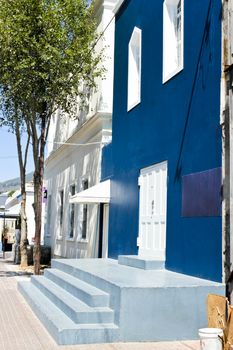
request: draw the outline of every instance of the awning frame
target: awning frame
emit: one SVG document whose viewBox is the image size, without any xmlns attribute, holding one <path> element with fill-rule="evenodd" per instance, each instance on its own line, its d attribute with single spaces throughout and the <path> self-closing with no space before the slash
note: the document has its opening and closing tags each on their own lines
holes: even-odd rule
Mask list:
<svg viewBox="0 0 233 350">
<path fill-rule="evenodd" d="M 90 204 L 109 203 L 110 201 L 110 180 L 107 180 L 102 182 L 76 194 L 69 199 L 69 203 L 78 204 Z"/>
</svg>

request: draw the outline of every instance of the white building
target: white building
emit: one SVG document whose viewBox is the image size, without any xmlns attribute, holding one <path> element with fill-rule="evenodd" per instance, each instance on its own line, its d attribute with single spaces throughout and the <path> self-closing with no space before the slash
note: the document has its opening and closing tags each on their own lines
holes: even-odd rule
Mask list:
<svg viewBox="0 0 233 350">
<path fill-rule="evenodd" d="M 106 46 L 105 54 L 107 58 L 104 64 L 107 70 L 105 80 L 99 79 L 97 91 L 90 96 L 88 113 L 79 112 L 77 120 L 61 117 L 58 113 L 52 117 L 48 139 L 48 155 L 45 167 L 45 182 L 47 189 L 47 203 L 45 213 L 45 244 L 51 245 L 53 256 L 72 258 L 99 257 L 99 216 L 100 208 L 98 204 L 73 204 L 69 202 L 70 197 L 99 183 L 101 178 L 101 158 L 103 145 L 111 141 L 112 98 L 113 94 L 113 74 L 114 30 L 115 26 L 113 10 L 117 0 L 96 0 L 95 7 L 98 26 L 98 31 L 103 33 L 104 40 L 99 40 L 97 47 L 98 51 Z M 106 256 L 107 252 L 105 248 L 101 256 Z M 106 247 L 106 241 L 102 245 Z"/>
<path fill-rule="evenodd" d="M 8 228 L 11 238 L 11 244 L 14 240 L 14 233 L 15 229 L 16 221 L 20 217 L 21 199 L 21 192 L 19 188 L 10 196 L 5 196 L 5 201 L 2 206 L 0 222 L 0 232 L 2 232 L 4 226 Z M 27 220 L 28 238 L 29 244 L 33 244 L 33 239 L 35 235 L 35 230 L 34 211 L 33 207 L 34 199 L 34 188 L 33 183 L 26 183 L 26 210 Z M 43 242 L 43 236 L 42 239 Z"/>
</svg>

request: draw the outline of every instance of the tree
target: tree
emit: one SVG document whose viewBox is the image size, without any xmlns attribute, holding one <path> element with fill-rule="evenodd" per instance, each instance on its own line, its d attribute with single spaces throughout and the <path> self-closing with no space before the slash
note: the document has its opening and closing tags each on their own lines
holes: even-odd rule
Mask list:
<svg viewBox="0 0 233 350">
<path fill-rule="evenodd" d="M 98 39 L 93 13 L 93 7 L 88 5 L 88 0 L 0 0 L 0 87 L 8 93 L 16 102 L 21 111 L 27 111 L 22 117 L 29 128 L 32 140 L 35 169 L 34 173 L 35 213 L 34 273 L 39 274 L 40 260 L 41 213 L 45 147 L 51 116 L 59 108 L 70 115 L 74 113 L 77 100 L 84 101 L 85 97 L 82 88 L 82 82 L 88 88 L 95 88 L 95 78 L 102 75 L 104 70 L 101 65 L 102 53 L 95 53 L 95 44 Z"/>
<path fill-rule="evenodd" d="M 22 134 L 25 130 L 24 123 L 24 119 L 21 112 L 16 105 L 16 101 L 12 100 L 9 95 L 9 91 L 7 95 L 5 90 L 1 90 L 1 104 L 2 116 L 0 119 L 0 126 L 7 126 L 10 132 L 14 133 L 16 137 L 17 150 L 20 173 L 21 204 L 20 214 L 21 220 L 21 233 L 20 244 L 21 266 L 25 268 L 28 264 L 27 253 L 27 227 L 26 204 L 26 168 L 27 160 L 30 138 L 30 130 L 28 129 L 27 135 L 27 139 L 25 147 L 22 146 Z"/>
</svg>

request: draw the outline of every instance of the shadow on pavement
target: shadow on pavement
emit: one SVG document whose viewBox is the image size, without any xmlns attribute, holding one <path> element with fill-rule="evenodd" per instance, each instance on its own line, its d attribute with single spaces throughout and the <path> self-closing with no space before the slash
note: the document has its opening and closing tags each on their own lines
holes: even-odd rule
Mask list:
<svg viewBox="0 0 233 350">
<path fill-rule="evenodd" d="M 15 272 L 17 271 L 0 271 L 0 277 L 9 277 L 24 276 L 31 276 L 32 274 L 33 273 L 21 271 Z"/>
</svg>

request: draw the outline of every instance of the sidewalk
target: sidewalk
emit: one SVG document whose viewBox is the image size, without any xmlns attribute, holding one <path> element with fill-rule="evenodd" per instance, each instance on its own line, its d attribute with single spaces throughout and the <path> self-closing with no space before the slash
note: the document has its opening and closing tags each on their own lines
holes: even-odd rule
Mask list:
<svg viewBox="0 0 233 350">
<path fill-rule="evenodd" d="M 34 314 L 21 295 L 17 290 L 17 281 L 30 278 L 30 275 L 22 271 L 20 271 L 19 266 L 13 264 L 9 259 L 4 260 L 0 254 L 0 330 L 0 349 L 3 350 L 86 350 L 200 350 L 199 341 L 164 342 L 150 343 L 126 343 L 100 344 L 68 346 L 58 346 L 41 323 Z"/>
</svg>

